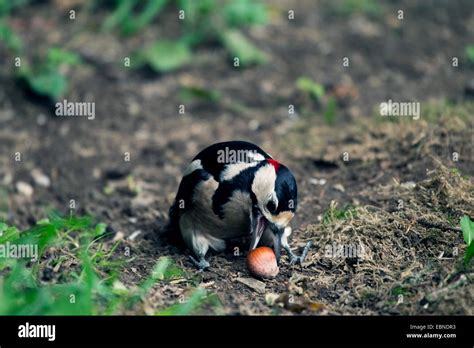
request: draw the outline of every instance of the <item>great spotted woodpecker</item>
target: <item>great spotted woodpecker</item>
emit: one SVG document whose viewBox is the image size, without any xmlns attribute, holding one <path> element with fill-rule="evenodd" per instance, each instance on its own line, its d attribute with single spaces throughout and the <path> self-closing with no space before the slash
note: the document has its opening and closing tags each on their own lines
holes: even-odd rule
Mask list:
<svg viewBox="0 0 474 348">
<path fill-rule="evenodd" d="M 302 263 L 311 244 L 307 244 L 301 256 L 296 256 L 291 250 L 287 239 L 292 230 L 289 224 L 295 213 L 297 205 L 297 186 L 294 176 L 288 168 L 274 159 L 255 144 L 243 141 L 232 141 L 213 144 L 196 155 L 184 172 L 175 200 L 169 211 L 170 223 L 170 230 L 180 234 L 186 245 L 195 255 L 189 258 L 201 270 L 210 267 L 205 257 L 210 248 L 217 252 L 224 251 L 227 240 L 248 237 L 250 241 L 250 251 L 260 245 L 272 246 L 279 263 L 281 246 L 289 253 L 291 265 L 296 262 Z"/>
</svg>

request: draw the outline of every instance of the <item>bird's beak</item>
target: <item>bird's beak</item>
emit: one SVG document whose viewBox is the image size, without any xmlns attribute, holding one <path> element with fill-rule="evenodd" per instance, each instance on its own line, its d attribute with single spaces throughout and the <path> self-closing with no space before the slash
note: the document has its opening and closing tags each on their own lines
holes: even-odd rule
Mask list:
<svg viewBox="0 0 474 348">
<path fill-rule="evenodd" d="M 267 227 L 268 223 L 267 219 L 261 214 L 260 210 L 256 207 L 252 210 L 251 217 L 251 237 L 250 246 L 249 250 L 252 250 L 256 248 L 263 234 L 263 233 Z"/>
<path fill-rule="evenodd" d="M 277 263 L 279 265 L 281 254 L 281 240 L 283 235 L 284 229 L 272 224 L 271 227 L 274 237 L 273 249 L 276 257 Z"/>
</svg>

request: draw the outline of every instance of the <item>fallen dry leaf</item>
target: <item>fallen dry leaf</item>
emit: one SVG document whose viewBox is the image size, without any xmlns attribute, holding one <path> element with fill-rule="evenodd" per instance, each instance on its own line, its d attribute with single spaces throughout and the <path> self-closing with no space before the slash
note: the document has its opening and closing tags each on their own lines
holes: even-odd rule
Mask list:
<svg viewBox="0 0 474 348">
<path fill-rule="evenodd" d="M 253 290 L 259 293 L 265 293 L 265 283 L 261 281 L 251 278 L 244 278 L 238 277 L 240 278 L 235 279 L 239 282 L 247 286 Z"/>
</svg>

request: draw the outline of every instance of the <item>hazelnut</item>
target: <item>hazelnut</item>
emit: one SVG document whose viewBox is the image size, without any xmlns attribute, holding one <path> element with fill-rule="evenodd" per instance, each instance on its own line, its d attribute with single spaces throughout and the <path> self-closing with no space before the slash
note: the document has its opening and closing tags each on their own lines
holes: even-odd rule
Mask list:
<svg viewBox="0 0 474 348">
<path fill-rule="evenodd" d="M 278 274 L 279 270 L 277 263 L 276 257 L 272 249 L 268 247 L 263 246 L 250 251 L 246 259 L 248 268 L 251 273 L 255 276 L 261 278 L 273 278 Z"/>
</svg>

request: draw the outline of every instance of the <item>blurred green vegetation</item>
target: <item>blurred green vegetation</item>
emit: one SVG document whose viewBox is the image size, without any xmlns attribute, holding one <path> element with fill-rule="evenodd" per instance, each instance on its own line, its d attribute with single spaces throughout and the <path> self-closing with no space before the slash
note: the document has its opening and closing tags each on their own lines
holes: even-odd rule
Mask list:
<svg viewBox="0 0 474 348">
<path fill-rule="evenodd" d="M 80 57 L 76 54 L 62 49 L 53 47 L 48 50 L 46 55 L 43 59 L 39 59 L 31 64 L 24 62 L 19 69 L 18 74 L 18 78 L 26 83 L 27 87 L 32 91 L 38 95 L 50 98 L 52 100 L 56 100 L 64 95 L 68 87 L 68 82 L 65 74 L 62 72 L 64 67 L 78 65 L 81 61 Z"/>
<path fill-rule="evenodd" d="M 16 52 L 20 51 L 22 47 L 22 43 L 20 38 L 16 35 L 8 25 L 4 19 L 0 15 L 0 42 L 4 42 L 5 46 L 10 50 Z"/>
<path fill-rule="evenodd" d="M 466 54 L 469 64 L 474 65 L 474 45 L 468 45 L 466 48 Z"/>
<path fill-rule="evenodd" d="M 239 29 L 248 26 L 265 24 L 267 19 L 267 10 L 260 2 L 253 0 L 227 1 L 221 0 L 204 0 L 200 1 L 186 0 L 178 0 L 168 3 L 173 3 L 177 9 L 177 16 L 183 22 L 181 36 L 174 40 L 165 39 L 150 44 L 146 47 L 135 52 L 135 67 L 148 66 L 157 72 L 167 72 L 175 70 L 192 62 L 192 53 L 195 48 L 204 44 L 217 43 L 225 48 L 235 65 L 235 57 L 239 60 L 238 65 L 243 67 L 255 64 L 263 64 L 269 59 L 263 52 L 253 45 Z M 123 19 L 122 23 L 135 22 L 135 15 L 129 11 L 126 15 L 124 12 L 122 16 L 132 19 Z M 118 7 L 105 23 L 113 21 L 121 7 Z M 161 6 L 159 10 L 163 8 L 167 1 L 160 1 Z M 155 11 L 152 16 L 157 16 L 159 11 Z M 123 26 L 121 32 L 124 33 Z"/>
<path fill-rule="evenodd" d="M 8 49 L 14 52 L 19 52 L 22 48 L 22 42 L 19 36 L 16 35 L 7 22 L 7 17 L 11 15 L 12 11 L 21 6 L 27 5 L 30 0 L 0 0 L 0 43 L 3 42 Z"/>
<path fill-rule="evenodd" d="M 324 213 L 322 217 L 322 224 L 331 224 L 336 222 L 339 220 L 344 220 L 356 217 L 357 215 L 357 211 L 352 205 L 348 204 L 341 208 L 337 208 L 337 202 L 333 201 L 328 209 Z"/>
<path fill-rule="evenodd" d="M 317 101 L 319 101 L 325 94 L 325 90 L 324 86 L 306 77 L 299 77 L 296 82 L 296 86 L 301 92 L 306 93 L 312 98 Z"/>
<path fill-rule="evenodd" d="M 333 96 L 327 95 L 325 87 L 321 84 L 318 83 L 307 77 L 301 77 L 296 80 L 296 87 L 300 93 L 307 96 L 317 104 L 324 107 L 323 114 L 323 119 L 326 124 L 330 126 L 334 125 L 336 123 L 337 107 L 337 100 Z M 313 111 L 309 111 L 309 113 L 313 113 Z"/>
<path fill-rule="evenodd" d="M 18 70 L 16 74 L 17 79 L 22 82 L 25 87 L 36 94 L 50 99 L 55 100 L 64 95 L 67 90 L 68 84 L 66 75 L 63 71 L 66 66 L 72 66 L 80 63 L 80 59 L 78 55 L 59 48 L 51 47 L 46 49 L 46 53 L 44 57 L 34 57 L 30 58 L 26 55 L 25 48 L 20 37 L 14 32 L 8 24 L 7 18 L 11 15 L 14 10 L 27 5 L 32 1 L 28 0 L 0 0 L 0 40 L 15 56 L 15 65 Z"/>
<path fill-rule="evenodd" d="M 380 16 L 383 12 L 383 8 L 379 0 L 338 0 L 336 1 L 331 1 L 327 2 L 327 6 L 325 6 L 328 10 L 330 14 L 342 17 L 347 17 L 356 14 L 364 15 L 370 17 L 375 17 Z"/>
<path fill-rule="evenodd" d="M 471 260 L 474 256 L 474 224 L 469 217 L 470 216 L 464 215 L 460 220 L 460 224 L 462 232 L 463 232 L 463 238 L 467 246 L 466 251 L 465 249 L 464 263 L 467 265 Z"/>
<path fill-rule="evenodd" d="M 113 6 L 115 7 L 112 13 L 104 22 L 103 27 L 105 30 L 109 30 L 113 28 L 118 27 L 121 33 L 125 35 L 133 34 L 147 26 L 162 10 L 169 1 L 167 0 L 116 0 Z"/>
<path fill-rule="evenodd" d="M 267 24 L 267 9 L 259 0 L 242 0 L 238 1 L 218 0 L 116 0 L 105 3 L 95 1 L 89 4 L 88 8 L 105 8 L 110 12 L 103 21 L 102 29 L 106 31 L 115 31 L 120 35 L 135 35 L 147 27 L 154 25 L 154 21 L 165 11 L 180 19 L 180 33 L 178 38 L 161 39 L 155 42 L 151 42 L 132 54 L 132 67 L 139 68 L 146 66 L 159 73 L 171 72 L 193 62 L 195 48 L 199 46 L 217 43 L 226 49 L 234 66 L 246 66 L 265 63 L 268 59 L 267 55 L 252 44 L 240 30 L 249 26 Z M 81 61 L 75 53 L 56 48 L 42 47 L 41 52 L 35 52 L 39 57 L 31 57 L 33 53 L 27 51 L 20 38 L 9 25 L 9 18 L 14 11 L 30 4 L 31 0 L 0 0 L 0 40 L 15 57 L 21 59 L 17 77 L 27 89 L 38 95 L 48 98 L 53 101 L 57 100 L 68 91 L 68 75 L 66 66 L 80 65 Z"/>
<path fill-rule="evenodd" d="M 56 213 L 50 213 L 48 218 L 38 222 L 36 226 L 28 230 L 20 232 L 17 228 L 0 222 L 0 245 L 5 248 L 16 246 L 38 246 L 37 260 L 0 257 L 0 315 L 106 315 L 123 313 L 131 310 L 143 312 L 143 302 L 155 284 L 185 277 L 187 275 L 168 257 L 160 257 L 149 277 L 133 287 L 128 287 L 121 283 L 119 277 L 133 259 L 117 255 L 119 247 L 122 241 L 106 244 L 101 241 L 107 236 L 106 224 L 95 224 L 90 217 L 63 217 Z M 167 308 L 158 310 L 155 314 L 164 315 L 183 315 L 195 313 L 205 306 L 217 309 L 220 305 L 218 299 L 200 287 L 190 292 L 189 298 Z M 51 279 L 44 279 L 49 272 Z"/>
<path fill-rule="evenodd" d="M 221 101 L 222 96 L 220 92 L 216 90 L 212 89 L 207 89 L 203 87 L 199 86 L 182 86 L 179 92 L 179 99 L 184 102 L 192 100 L 197 99 L 209 102 L 214 103 Z"/>
</svg>

